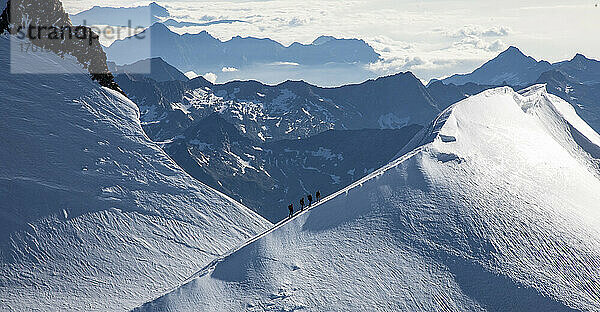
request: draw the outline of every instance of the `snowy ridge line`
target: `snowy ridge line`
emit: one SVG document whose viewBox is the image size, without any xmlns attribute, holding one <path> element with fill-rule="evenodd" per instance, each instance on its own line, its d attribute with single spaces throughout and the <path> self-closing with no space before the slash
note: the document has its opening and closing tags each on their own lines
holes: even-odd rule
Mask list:
<svg viewBox="0 0 600 312">
<path fill-rule="evenodd" d="M 470 98 L 442 113 L 405 148 L 408 152 L 350 185 L 324 198 L 325 208 L 310 213 L 284 227 L 285 220 L 217 259 L 194 275 L 195 279 L 153 302 L 147 302 L 136 310 L 144 311 L 327 310 L 365 311 L 389 310 L 468 311 L 501 310 L 528 310 L 533 306 L 542 311 L 598 311 L 597 279 L 599 235 L 595 230 L 600 222 L 597 205 L 600 200 L 600 183 L 574 156 L 582 156 L 566 122 L 583 131 L 583 137 L 600 147 L 600 136 L 586 127 L 563 100 L 535 92 L 519 96 L 510 88 L 499 88 Z M 405 297 L 397 290 L 410 289 Z"/>
<path fill-rule="evenodd" d="M 176 286 L 173 287 L 156 298 L 152 299 L 133 309 L 130 311 L 135 311 L 147 304 L 153 302 L 162 297 L 178 289 L 194 280 L 212 272 L 217 265 L 228 257 L 255 242 L 285 225 L 299 216 L 311 210 L 315 209 L 322 204 L 327 202 L 343 194 L 348 194 L 349 191 L 355 188 L 360 187 L 366 182 L 382 175 L 389 170 L 396 167 L 407 160 L 424 150 L 425 146 L 421 146 L 402 156 L 346 187 L 330 195 L 325 197 L 320 201 L 314 205 L 298 213 L 294 214 L 292 218 L 287 218 L 277 223 L 270 229 L 252 238 L 245 243 L 232 249 L 226 253 L 220 256 Z"/>
</svg>

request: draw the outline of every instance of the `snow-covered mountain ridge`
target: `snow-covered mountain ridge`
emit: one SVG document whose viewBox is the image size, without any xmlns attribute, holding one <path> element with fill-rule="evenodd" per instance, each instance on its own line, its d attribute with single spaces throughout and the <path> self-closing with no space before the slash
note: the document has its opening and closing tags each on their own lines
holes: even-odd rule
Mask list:
<svg viewBox="0 0 600 312">
<path fill-rule="evenodd" d="M 116 80 L 140 109 L 144 129 L 151 139 L 162 143 L 165 150 L 178 164 L 194 177 L 234 198 L 274 223 L 287 215 L 286 208 L 289 203 L 297 203 L 300 198 L 318 190 L 326 194 L 336 191 L 390 161 L 419 128 L 416 124 L 427 125 L 440 111 L 420 81 L 409 72 L 337 88 L 321 88 L 304 82 L 290 81 L 273 87 L 254 81 L 238 81 L 225 84 L 213 84 L 200 77 L 189 81 L 157 81 L 138 75 L 118 74 Z"/>
<path fill-rule="evenodd" d="M 9 44 L 18 44 L 18 38 L 0 35 L 0 81 L 2 113 L 0 117 L 0 291 L 0 310 L 87 311 L 117 311 L 128 310 L 178 284 L 200 267 L 226 251 L 269 227 L 270 223 L 240 204 L 193 179 L 174 163 L 142 130 L 137 106 L 118 92 L 99 86 L 75 58 L 68 55 L 62 57 L 50 52 L 29 53 L 10 50 Z M 12 74 L 7 71 L 11 61 L 23 72 L 37 73 L 45 68 L 68 74 Z"/>
<path fill-rule="evenodd" d="M 390 164 L 331 196 L 316 206 L 209 266 L 194 279 L 182 287 L 140 307 L 137 311 L 270 311 L 303 309 L 310 311 L 332 310 L 491 311 L 597 311 L 600 306 L 600 215 L 597 205 L 600 197 L 596 150 L 600 147 L 600 137 L 579 118 L 569 104 L 545 91 L 544 86 L 534 86 L 518 94 L 508 87 L 488 90 L 455 104 L 444 112 L 412 142 L 413 149 Z"/>
<path fill-rule="evenodd" d="M 537 84 L 546 84 L 548 92 L 558 96 L 573 105 L 578 115 L 596 131 L 600 131 L 600 104 L 597 100 L 600 96 L 600 61 L 587 58 L 581 54 L 575 55 L 572 59 L 551 64 L 545 61 L 537 61 L 531 57 L 524 54 L 515 47 L 511 47 L 471 73 L 462 75 L 455 75 L 439 81 L 431 81 L 427 86 L 428 91 L 440 107 L 444 107 L 484 90 L 501 86 L 508 85 L 517 90 Z"/>
</svg>

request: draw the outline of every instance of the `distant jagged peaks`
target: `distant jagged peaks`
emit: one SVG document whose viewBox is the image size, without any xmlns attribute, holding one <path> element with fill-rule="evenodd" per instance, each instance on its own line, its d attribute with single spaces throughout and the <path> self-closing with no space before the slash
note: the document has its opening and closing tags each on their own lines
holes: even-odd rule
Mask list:
<svg viewBox="0 0 600 312">
<path fill-rule="evenodd" d="M 148 27 L 153 23 L 169 17 L 171 16 L 167 9 L 152 1 L 148 6 L 126 7 L 107 7 L 95 6 L 90 9 L 80 12 L 71 16 L 71 20 L 76 24 L 97 25 L 102 25 L 140 27 Z"/>
<path fill-rule="evenodd" d="M 183 72 L 192 71 L 199 73 L 221 73 L 223 68 L 235 68 L 241 70 L 254 66 L 281 66 L 285 64 L 292 66 L 332 66 L 330 64 L 351 65 L 372 63 L 380 59 L 380 55 L 364 41 L 353 39 L 338 39 L 328 36 L 319 37 L 311 44 L 305 44 L 295 43 L 287 46 L 268 38 L 260 38 L 235 36 L 229 40 L 223 41 L 215 38 L 205 31 L 197 34 L 186 34 L 180 35 L 172 31 L 162 23 L 155 23 L 142 33 L 150 38 L 149 44 L 140 44 L 139 40 L 133 37 L 116 41 L 105 49 L 109 59 L 118 64 L 129 64 L 147 58 L 160 57 Z"/>
<path fill-rule="evenodd" d="M 523 85 L 534 81 L 538 78 L 540 74 L 552 68 L 551 64 L 545 61 L 538 61 L 531 57 L 524 54 L 516 46 L 511 46 L 506 50 L 501 52 L 498 56 L 482 65 L 470 74 L 457 74 L 442 80 L 446 84 L 462 85 L 470 82 L 488 85 L 500 85 L 504 84 L 515 85 Z"/>
<path fill-rule="evenodd" d="M 171 81 L 189 81 L 188 77 L 177 69 L 160 58 L 153 58 L 144 60 L 131 64 L 122 66 L 118 66 L 112 62 L 113 68 L 110 70 L 115 74 L 128 74 L 146 78 L 150 78 L 158 82 Z"/>
<path fill-rule="evenodd" d="M 571 60 L 565 61 L 560 62 L 553 64 L 553 67 L 560 71 L 564 73 L 572 79 L 578 82 L 590 85 L 600 83 L 600 61 L 599 61 L 585 57 L 583 54 L 577 53 Z"/>
<path fill-rule="evenodd" d="M 159 5 L 155 2 L 153 2 L 149 4 L 149 6 L 153 15 L 155 16 L 162 17 L 168 17 L 171 15 L 170 14 L 166 8 Z"/>
<path fill-rule="evenodd" d="M 573 62 L 577 62 L 588 61 L 591 59 L 589 59 L 582 54 L 578 53 L 570 60 Z"/>
<path fill-rule="evenodd" d="M 510 55 L 523 57 L 528 58 L 522 51 L 515 46 L 510 45 L 505 51 L 504 51 L 499 54 L 499 56 L 503 56 Z"/>
<path fill-rule="evenodd" d="M 516 86 L 522 86 L 530 84 L 536 81 L 542 73 L 552 70 L 557 70 L 574 80 L 579 82 L 588 84 L 595 83 L 600 83 L 600 62 L 590 59 L 579 53 L 574 56 L 571 60 L 564 61 L 552 64 L 544 60 L 538 61 L 532 57 L 526 55 L 515 46 L 511 46 L 506 50 L 501 52 L 498 56 L 482 65 L 471 73 L 467 74 L 457 74 L 442 80 L 444 84 L 448 84 L 463 85 L 467 83 L 475 83 L 485 85 L 501 85 L 506 84 Z"/>
</svg>

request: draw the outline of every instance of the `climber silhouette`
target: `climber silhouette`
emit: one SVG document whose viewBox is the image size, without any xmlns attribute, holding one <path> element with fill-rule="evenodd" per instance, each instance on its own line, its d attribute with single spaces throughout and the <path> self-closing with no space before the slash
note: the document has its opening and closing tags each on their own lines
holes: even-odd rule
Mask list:
<svg viewBox="0 0 600 312">
<path fill-rule="evenodd" d="M 321 197 L 320 191 L 317 191 L 316 194 L 316 201 L 319 202 L 320 201 L 320 197 Z"/>
<path fill-rule="evenodd" d="M 304 200 L 304 198 L 305 197 L 301 198 L 300 203 L 301 207 L 301 211 L 303 211 L 305 203 Z"/>
<path fill-rule="evenodd" d="M 293 215 L 293 204 L 290 204 L 288 207 L 289 211 L 289 216 L 288 216 L 290 219 Z"/>
<path fill-rule="evenodd" d="M 312 201 L 313 199 L 311 194 L 310 193 L 307 197 L 309 202 L 308 207 L 311 207 L 312 203 Z"/>
</svg>

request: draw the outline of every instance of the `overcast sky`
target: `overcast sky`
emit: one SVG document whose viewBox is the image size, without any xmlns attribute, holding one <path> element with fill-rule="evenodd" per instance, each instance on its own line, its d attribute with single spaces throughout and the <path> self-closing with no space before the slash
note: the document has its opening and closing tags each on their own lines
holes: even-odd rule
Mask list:
<svg viewBox="0 0 600 312">
<path fill-rule="evenodd" d="M 342 38 L 358 38 L 366 40 L 384 57 L 385 61 L 372 65 L 372 69 L 384 74 L 410 70 L 424 80 L 456 73 L 469 72 L 511 45 L 517 46 L 525 53 L 539 59 L 554 61 L 572 58 L 575 53 L 582 53 L 589 57 L 600 59 L 600 0 L 560 1 L 464 1 L 423 0 L 419 1 L 387 0 L 354 1 L 342 0 L 329 1 L 315 0 L 292 1 L 288 0 L 238 1 L 155 1 L 167 8 L 176 19 L 187 21 L 206 21 L 218 19 L 239 19 L 249 23 L 222 24 L 199 28 L 186 28 L 181 31 L 194 33 L 205 29 L 214 36 L 224 40 L 237 35 L 271 38 L 287 45 L 295 41 L 309 43 L 320 35 L 330 35 Z M 103 6 L 122 6 L 145 5 L 151 1 L 111 0 L 63 0 L 66 10 L 73 13 L 98 5 Z"/>
</svg>

